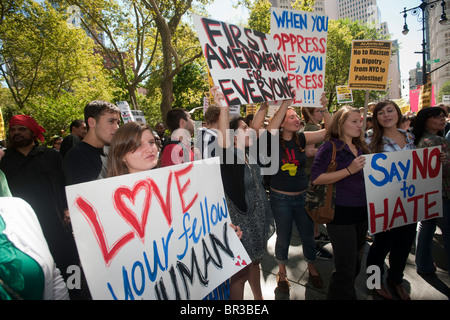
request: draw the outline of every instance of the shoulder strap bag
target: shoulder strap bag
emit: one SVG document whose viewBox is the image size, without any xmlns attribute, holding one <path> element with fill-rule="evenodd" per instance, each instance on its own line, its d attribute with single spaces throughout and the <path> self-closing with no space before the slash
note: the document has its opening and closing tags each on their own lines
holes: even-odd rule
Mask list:
<svg viewBox="0 0 450 320">
<path fill-rule="evenodd" d="M 306 194 L 305 205 L 306 211 L 313 221 L 319 224 L 329 223 L 333 220 L 334 216 L 335 184 L 321 185 L 314 185 L 310 180 Z M 335 160 L 336 156 L 336 147 L 333 141 L 331 141 L 333 146 L 332 157 L 331 161 L 327 169 L 326 173 L 333 172 L 336 170 L 337 164 Z"/>
</svg>

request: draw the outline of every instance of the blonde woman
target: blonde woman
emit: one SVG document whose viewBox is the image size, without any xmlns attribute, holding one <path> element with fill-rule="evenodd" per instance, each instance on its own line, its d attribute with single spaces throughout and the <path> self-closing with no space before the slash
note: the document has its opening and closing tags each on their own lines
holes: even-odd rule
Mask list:
<svg viewBox="0 0 450 320">
<path fill-rule="evenodd" d="M 315 184 L 326 184 L 335 183 L 336 190 L 334 219 L 326 225 L 333 249 L 335 268 L 330 281 L 327 298 L 331 300 L 344 299 L 356 299 L 355 280 L 360 270 L 367 229 L 367 211 L 363 169 L 366 160 L 361 154 L 370 153 L 363 139 L 362 120 L 358 109 L 348 106 L 343 106 L 333 117 L 332 124 L 327 133 L 324 142 L 317 152 L 311 170 L 311 181 Z M 325 173 L 332 158 L 332 141 L 336 146 L 336 160 L 337 164 L 336 171 L 331 173 Z"/>
</svg>

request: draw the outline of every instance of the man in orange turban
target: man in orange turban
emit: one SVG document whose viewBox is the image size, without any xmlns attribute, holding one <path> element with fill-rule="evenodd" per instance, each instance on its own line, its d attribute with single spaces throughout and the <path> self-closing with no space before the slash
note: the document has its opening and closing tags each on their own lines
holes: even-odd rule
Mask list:
<svg viewBox="0 0 450 320">
<path fill-rule="evenodd" d="M 37 123 L 35 119 L 30 116 L 26 115 L 16 115 L 11 118 L 9 122 L 9 133 L 11 146 L 17 148 L 23 148 L 28 147 L 32 148 L 34 142 L 38 140 L 42 142 L 44 141 L 43 133 L 47 131 Z"/>
<path fill-rule="evenodd" d="M 9 145 L 0 163 L 0 168 L 5 174 L 12 196 L 20 198 L 29 203 L 34 210 L 38 219 L 52 255 L 63 276 L 67 278 L 67 268 L 72 265 L 77 265 L 79 261 L 78 254 L 71 231 L 64 223 L 64 214 L 67 208 L 67 202 L 65 194 L 65 180 L 62 165 L 62 158 L 58 151 L 38 144 L 37 141 L 45 141 L 42 134 L 45 130 L 32 117 L 25 115 L 18 115 L 11 118 L 9 122 Z"/>
</svg>

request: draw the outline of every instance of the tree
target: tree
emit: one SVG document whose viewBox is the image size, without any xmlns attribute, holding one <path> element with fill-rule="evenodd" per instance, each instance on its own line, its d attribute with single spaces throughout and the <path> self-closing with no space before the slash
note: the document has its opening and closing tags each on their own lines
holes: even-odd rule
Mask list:
<svg viewBox="0 0 450 320">
<path fill-rule="evenodd" d="M 10 116 L 19 113 L 24 113 L 35 117 L 38 122 L 45 125 L 46 129 L 56 127 L 63 129 L 67 128 L 71 121 L 81 113 L 85 103 L 90 99 L 109 97 L 110 84 L 104 74 L 102 64 L 99 58 L 93 54 L 93 41 L 87 37 L 84 31 L 70 27 L 66 22 L 66 16 L 60 14 L 47 2 L 40 3 L 29 0 L 21 1 L 2 1 L 0 25 L 0 71 L 4 81 L 8 87 L 9 94 L 16 106 L 7 105 L 1 100 L 2 107 L 6 109 L 5 113 Z M 59 128 L 56 133 L 60 134 Z"/>
<path fill-rule="evenodd" d="M 155 26 L 154 20 L 150 12 L 137 1 L 129 0 L 120 1 L 92 0 L 66 0 L 62 1 L 54 1 L 60 4 L 60 10 L 67 11 L 79 20 L 82 28 L 86 30 L 95 41 L 96 52 L 103 56 L 111 65 L 115 77 L 119 78 L 128 93 L 133 109 L 139 109 L 136 95 L 137 87 L 153 73 L 152 65 L 158 52 L 158 32 Z"/>
<path fill-rule="evenodd" d="M 202 66 L 195 62 L 193 62 L 183 67 L 174 79 L 173 94 L 174 92 L 174 101 L 173 106 L 175 107 L 184 108 L 189 110 L 197 107 L 202 106 L 202 98 L 208 90 L 207 74 L 205 72 L 206 67 Z"/>
<path fill-rule="evenodd" d="M 450 81 L 446 81 L 442 86 L 439 91 L 437 98 L 437 101 L 442 101 L 442 96 L 445 95 L 450 95 Z"/>
<path fill-rule="evenodd" d="M 186 24 L 182 23 L 182 18 L 192 7 L 193 0 L 165 1 L 145 0 L 141 0 L 148 10 L 152 12 L 156 25 L 161 37 L 161 41 L 163 61 L 162 65 L 161 90 L 162 99 L 161 104 L 161 113 L 164 120 L 167 113 L 170 109 L 174 101 L 173 90 L 173 78 L 181 71 L 183 67 L 191 63 L 202 56 L 202 52 L 198 43 L 191 40 L 197 38 L 194 33 Z M 182 41 L 183 46 L 177 40 L 185 38 L 187 35 L 191 42 Z M 206 5 L 212 1 L 207 0 L 197 1 L 202 5 Z M 181 26 L 183 33 L 183 37 L 178 33 Z"/>
<path fill-rule="evenodd" d="M 200 47 L 197 42 L 192 40 L 196 38 L 192 29 L 182 19 L 193 6 L 193 0 L 162 1 L 148 0 L 124 0 L 120 1 L 94 0 L 64 0 L 65 3 L 78 7 L 80 11 L 80 20 L 83 27 L 88 30 L 96 42 L 100 51 L 112 61 L 116 76 L 118 76 L 128 92 L 133 109 L 138 109 L 136 90 L 152 77 L 158 77 L 161 94 L 160 110 L 164 119 L 174 101 L 173 92 L 173 79 L 182 68 L 202 55 Z M 198 0 L 198 4 L 205 5 L 212 0 Z M 107 41 L 102 41 L 101 37 L 103 33 Z M 189 38 L 189 42 L 181 40 Z"/>
</svg>

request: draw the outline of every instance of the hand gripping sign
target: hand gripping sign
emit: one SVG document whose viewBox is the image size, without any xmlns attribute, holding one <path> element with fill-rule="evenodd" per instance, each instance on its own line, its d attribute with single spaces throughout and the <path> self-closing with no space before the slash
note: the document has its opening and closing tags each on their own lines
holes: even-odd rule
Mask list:
<svg viewBox="0 0 450 320">
<path fill-rule="evenodd" d="M 373 234 L 412 223 L 442 216 L 442 173 L 440 157 L 440 147 L 435 147 L 393 152 L 381 153 L 366 155 L 366 164 L 364 168 L 364 173 L 368 210 L 369 232 Z"/>
<path fill-rule="evenodd" d="M 292 97 L 292 89 L 283 63 L 281 54 L 276 50 L 274 42 L 269 35 L 247 28 L 199 16 L 193 14 L 193 19 L 208 67 L 215 85 L 219 86 L 224 95 L 226 104 L 230 106 L 289 99 Z"/>
<path fill-rule="evenodd" d="M 201 299 L 223 282 L 237 272 L 251 261 L 235 232 L 229 225 L 231 222 L 223 190 L 218 158 L 204 160 L 70 186 L 66 188 L 70 214 L 77 246 L 90 291 L 94 299 L 118 299 L 122 300 L 141 299 Z"/>
</svg>

